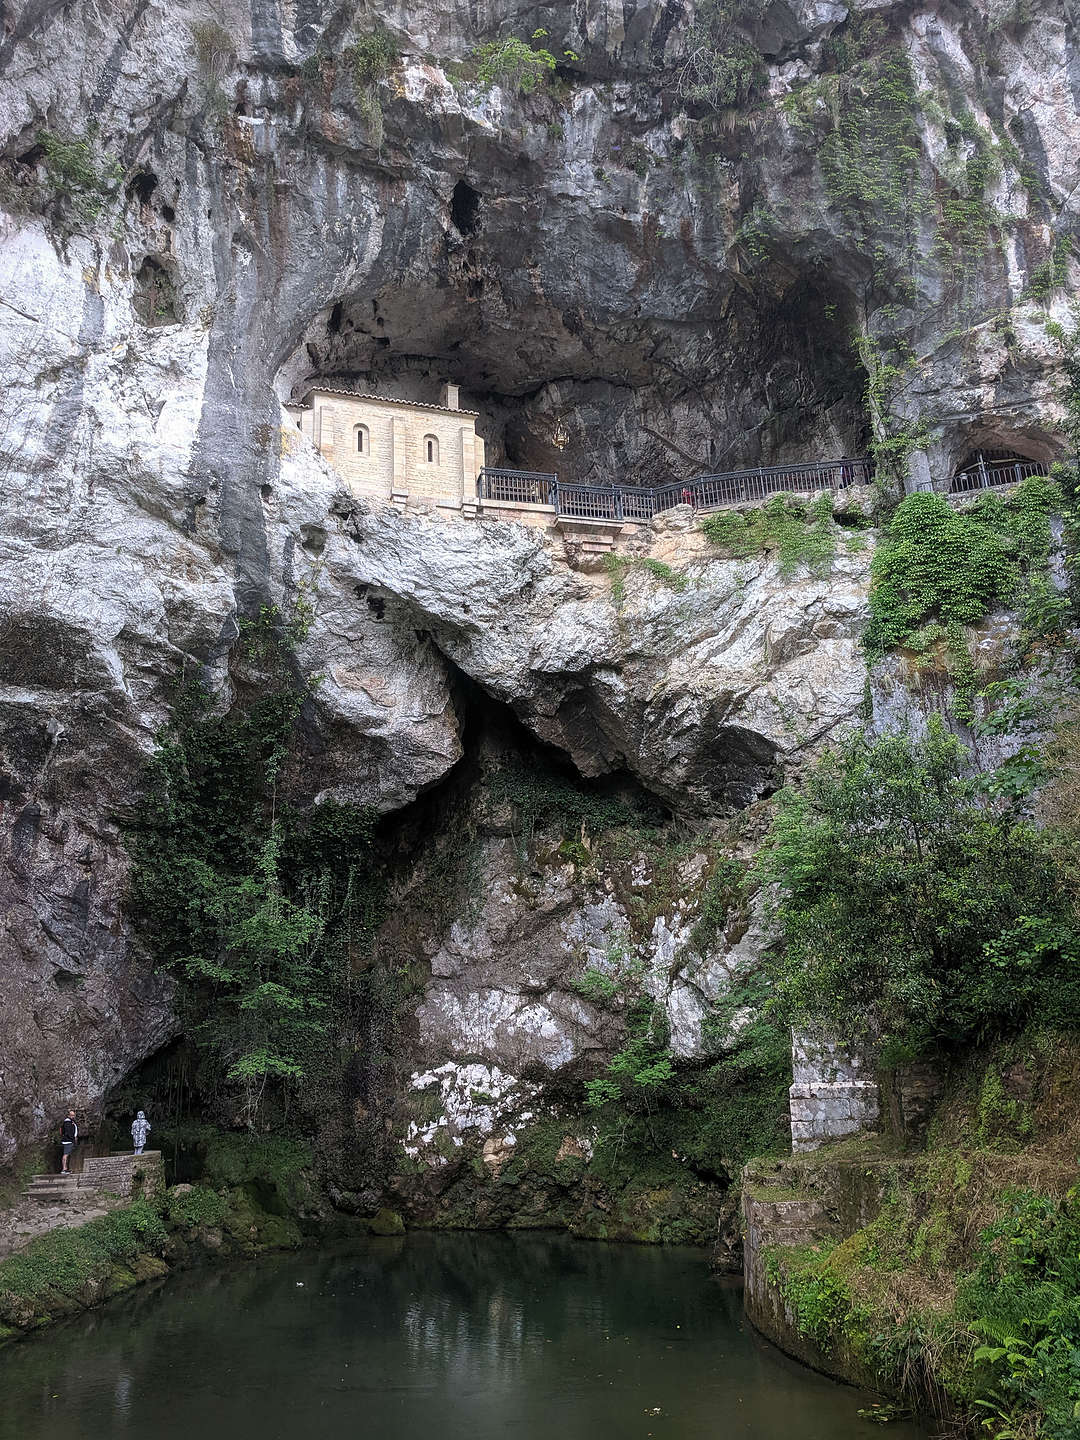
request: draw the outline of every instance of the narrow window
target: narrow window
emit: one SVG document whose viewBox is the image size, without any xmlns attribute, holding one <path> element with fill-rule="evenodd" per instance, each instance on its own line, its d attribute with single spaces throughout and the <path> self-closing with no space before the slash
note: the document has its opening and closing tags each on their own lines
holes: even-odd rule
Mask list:
<svg viewBox="0 0 1080 1440">
<path fill-rule="evenodd" d="M 437 438 L 433 435 L 424 436 L 425 456 L 427 464 L 439 464 L 439 443 Z"/>
<path fill-rule="evenodd" d="M 370 445 L 368 427 L 362 424 L 355 427 L 356 443 L 356 449 L 357 453 L 366 455 L 370 453 L 369 449 Z"/>
</svg>

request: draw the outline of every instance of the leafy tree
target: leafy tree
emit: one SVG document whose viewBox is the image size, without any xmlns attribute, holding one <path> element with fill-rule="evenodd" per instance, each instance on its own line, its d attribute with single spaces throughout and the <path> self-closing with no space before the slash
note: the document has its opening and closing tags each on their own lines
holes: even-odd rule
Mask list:
<svg viewBox="0 0 1080 1440">
<path fill-rule="evenodd" d="M 254 871 L 234 877 L 220 874 L 196 858 L 191 862 L 194 875 L 201 879 L 206 909 L 214 927 L 213 945 L 180 961 L 188 976 L 208 985 L 214 997 L 205 1019 L 196 1028 L 196 1040 L 209 1047 L 225 1065 L 225 1079 L 242 1089 L 244 1118 L 253 1127 L 268 1081 L 299 1081 L 304 1073 L 300 1058 L 305 1040 L 326 1039 L 324 982 L 318 966 L 318 951 L 325 934 L 327 917 L 323 906 L 299 904 L 283 895 L 279 865 L 282 833 L 275 822 L 259 854 Z"/>
<path fill-rule="evenodd" d="M 668 1044 L 668 1030 L 663 1009 L 644 997 L 633 1008 L 628 1016 L 626 1042 L 608 1065 L 606 1074 L 586 1083 L 586 1097 L 589 1108 L 598 1109 L 614 1101 L 620 1101 L 632 1109 L 651 1110 L 666 1093 L 675 1072 Z"/>
<path fill-rule="evenodd" d="M 776 888 L 770 917 L 782 951 L 775 962 L 778 1007 L 791 1023 L 817 1033 L 890 1037 L 911 1046 L 981 1038 L 1021 1026 L 1033 1017 L 1068 1022 L 1080 1017 L 1080 947 L 1073 908 L 1061 886 L 1052 838 L 1002 803 L 990 804 L 971 768 L 971 753 L 932 716 L 924 739 L 902 734 L 873 739 L 859 733 L 822 759 L 800 793 L 785 791 L 759 866 L 759 878 Z"/>
</svg>

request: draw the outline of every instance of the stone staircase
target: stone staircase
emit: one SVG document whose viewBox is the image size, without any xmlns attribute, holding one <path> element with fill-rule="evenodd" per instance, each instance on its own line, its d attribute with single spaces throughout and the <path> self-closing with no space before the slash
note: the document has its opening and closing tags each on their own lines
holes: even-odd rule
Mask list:
<svg viewBox="0 0 1080 1440">
<path fill-rule="evenodd" d="M 79 1174 L 50 1173 L 33 1176 L 28 1188 L 24 1193 L 27 1198 L 40 1204 L 69 1204 L 88 1199 L 97 1190 L 96 1182 L 90 1177 Z"/>
</svg>

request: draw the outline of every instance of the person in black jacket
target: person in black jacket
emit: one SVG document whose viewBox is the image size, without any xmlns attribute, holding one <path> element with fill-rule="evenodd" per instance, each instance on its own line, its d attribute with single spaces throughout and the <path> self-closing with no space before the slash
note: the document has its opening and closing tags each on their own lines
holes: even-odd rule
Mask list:
<svg viewBox="0 0 1080 1440">
<path fill-rule="evenodd" d="M 70 1157 L 73 1153 L 78 1136 L 78 1127 L 76 1122 L 74 1109 L 70 1109 L 66 1118 L 61 1123 L 61 1173 L 68 1174 Z"/>
</svg>

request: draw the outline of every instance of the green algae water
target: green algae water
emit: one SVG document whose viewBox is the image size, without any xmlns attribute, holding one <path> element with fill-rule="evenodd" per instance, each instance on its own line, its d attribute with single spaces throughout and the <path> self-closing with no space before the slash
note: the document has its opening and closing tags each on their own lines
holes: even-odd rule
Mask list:
<svg viewBox="0 0 1080 1440">
<path fill-rule="evenodd" d="M 740 1289 L 711 1277 L 701 1251 L 608 1245 L 549 1235 L 415 1234 L 388 1240 L 367 1239 L 330 1251 L 271 1257 L 217 1271 L 192 1271 L 0 1352 L 0 1435 L 5 1440 L 124 1440 L 301 1440 L 346 1437 L 350 1440 L 667 1440 L 868 1440 L 882 1431 L 856 1414 L 867 1399 L 787 1360 L 757 1337 L 742 1318 Z M 913 1440 L 921 1431 L 894 1424 L 891 1440 Z"/>
</svg>

